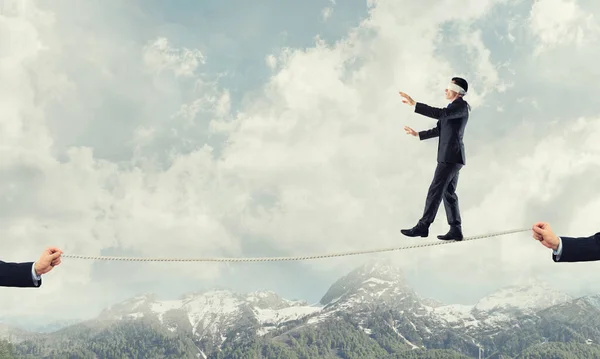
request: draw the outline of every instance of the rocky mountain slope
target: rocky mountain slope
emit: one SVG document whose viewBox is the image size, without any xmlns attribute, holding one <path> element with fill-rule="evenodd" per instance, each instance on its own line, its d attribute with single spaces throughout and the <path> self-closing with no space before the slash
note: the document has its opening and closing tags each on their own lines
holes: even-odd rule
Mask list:
<svg viewBox="0 0 600 359">
<path fill-rule="evenodd" d="M 535 357 L 536 353 L 560 342 L 575 346 L 575 350 L 600 351 L 600 297 L 572 298 L 551 288 L 533 285 L 507 287 L 487 296 L 474 305 L 445 305 L 419 296 L 406 282 L 398 269 L 385 265 L 373 264 L 359 267 L 333 283 L 318 304 L 310 305 L 305 302 L 287 300 L 272 292 L 236 293 L 224 290 L 189 294 L 177 300 L 163 301 L 150 294 L 142 295 L 106 308 L 97 318 L 50 333 L 33 334 L 8 328 L 0 330 L 13 344 L 15 353 L 25 358 L 53 358 L 68 354 L 73 358 L 89 358 L 110 356 L 172 358 L 357 358 L 478 357 L 483 352 L 487 358 Z"/>
</svg>

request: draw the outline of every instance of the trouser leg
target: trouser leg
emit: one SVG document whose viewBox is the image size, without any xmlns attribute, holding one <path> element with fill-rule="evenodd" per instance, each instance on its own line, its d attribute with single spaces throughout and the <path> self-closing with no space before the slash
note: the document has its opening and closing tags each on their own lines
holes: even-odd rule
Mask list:
<svg viewBox="0 0 600 359">
<path fill-rule="evenodd" d="M 428 227 L 434 222 L 438 210 L 448 186 L 457 172 L 459 165 L 448 163 L 438 163 L 431 183 L 428 192 L 425 203 L 425 206 L 422 218 L 419 221 L 419 223 Z"/>
<path fill-rule="evenodd" d="M 459 201 L 456 192 L 459 176 L 460 169 L 462 168 L 462 165 L 457 165 L 453 176 L 451 177 L 445 192 L 444 191 L 443 199 L 446 215 L 448 223 L 451 227 L 461 227 L 461 218 L 459 206 Z"/>
</svg>

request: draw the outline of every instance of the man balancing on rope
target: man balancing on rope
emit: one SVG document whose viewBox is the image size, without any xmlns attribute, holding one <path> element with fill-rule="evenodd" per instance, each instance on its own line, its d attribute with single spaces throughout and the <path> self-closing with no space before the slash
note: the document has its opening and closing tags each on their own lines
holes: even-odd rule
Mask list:
<svg viewBox="0 0 600 359">
<path fill-rule="evenodd" d="M 402 102 L 415 107 L 416 113 L 438 120 L 436 126 L 428 130 L 417 132 L 408 126 L 404 128 L 407 134 L 415 136 L 422 140 L 438 137 L 437 166 L 426 199 L 423 215 L 414 228 L 400 230 L 405 235 L 411 237 L 428 237 L 429 227 L 435 218 L 440 204 L 443 199 L 447 219 L 450 229 L 447 234 L 436 236 L 442 240 L 462 240 L 463 238 L 458 198 L 456 193 L 459 171 L 466 163 L 463 139 L 464 130 L 469 117 L 470 106 L 463 98 L 468 89 L 468 82 L 462 78 L 454 77 L 445 90 L 445 98 L 451 102 L 444 108 L 435 108 L 422 103 L 416 102 L 404 92 L 399 92 L 403 98 Z"/>
</svg>

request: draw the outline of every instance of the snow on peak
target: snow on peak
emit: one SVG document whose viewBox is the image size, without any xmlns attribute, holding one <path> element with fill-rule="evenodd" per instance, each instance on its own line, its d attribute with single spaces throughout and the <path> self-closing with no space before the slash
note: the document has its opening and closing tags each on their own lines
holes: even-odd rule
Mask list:
<svg viewBox="0 0 600 359">
<path fill-rule="evenodd" d="M 529 312 L 543 309 L 572 300 L 573 298 L 562 292 L 544 285 L 517 285 L 503 288 L 483 298 L 475 305 L 474 310 L 481 312 L 486 312 L 512 310 L 517 310 L 523 312 Z"/>
<path fill-rule="evenodd" d="M 483 298 L 474 305 L 462 305 L 452 304 L 430 309 L 432 315 L 454 328 L 461 327 L 480 331 L 484 328 L 491 328 L 504 325 L 521 315 L 529 315 L 552 306 L 572 301 L 571 297 L 555 289 L 539 283 L 533 284 L 529 283 L 504 287 Z"/>
<path fill-rule="evenodd" d="M 103 319 L 122 319 L 123 317 L 150 312 L 151 308 L 151 304 L 156 300 L 156 295 L 148 293 L 146 294 L 142 294 L 116 304 L 109 307 L 102 311 L 99 317 Z"/>
<path fill-rule="evenodd" d="M 386 263 L 378 262 L 374 262 L 358 267 L 345 276 L 336 281 L 329 289 L 322 298 L 320 302 L 322 305 L 329 306 L 336 305 L 338 309 L 352 307 L 358 305 L 367 304 L 374 301 L 391 302 L 398 304 L 406 300 L 413 302 L 417 301 L 418 296 L 406 283 L 402 274 L 401 270 Z"/>
<path fill-rule="evenodd" d="M 580 298 L 577 299 L 576 302 L 582 302 L 582 301 L 588 305 L 590 305 L 593 307 L 600 309 L 600 295 L 592 295 L 588 296 Z"/>
<path fill-rule="evenodd" d="M 253 305 L 258 308 L 265 309 L 281 309 L 289 307 L 298 306 L 306 306 L 308 305 L 306 301 L 294 301 L 282 298 L 276 293 L 272 291 L 259 291 L 251 293 L 247 296 L 247 301 Z"/>
<path fill-rule="evenodd" d="M 218 341 L 224 340 L 223 333 L 243 322 L 251 326 L 255 324 L 275 328 L 280 324 L 292 320 L 296 320 L 321 310 L 321 307 L 308 306 L 305 302 L 285 300 L 274 292 L 270 291 L 261 291 L 245 294 L 224 290 L 212 290 L 206 292 L 186 294 L 179 299 L 169 300 L 157 300 L 155 295 L 146 295 L 138 296 L 109 307 L 102 312 L 98 319 L 119 320 L 129 318 L 151 317 L 156 318 L 171 330 L 183 329 L 187 330 L 191 329 L 194 335 L 204 337 L 208 336 Z"/>
<path fill-rule="evenodd" d="M 378 278 L 383 280 L 396 281 L 404 282 L 404 277 L 401 269 L 395 266 L 388 260 L 372 260 L 350 272 L 348 276 L 362 277 L 366 277 L 371 278 L 371 277 Z"/>
</svg>

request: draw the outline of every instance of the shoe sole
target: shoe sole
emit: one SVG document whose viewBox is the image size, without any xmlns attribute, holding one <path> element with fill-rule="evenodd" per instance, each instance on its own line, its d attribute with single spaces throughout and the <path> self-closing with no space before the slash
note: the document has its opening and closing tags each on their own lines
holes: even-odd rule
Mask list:
<svg viewBox="0 0 600 359">
<path fill-rule="evenodd" d="M 412 235 L 409 235 L 401 232 L 402 235 L 413 238 L 418 237 L 425 238 L 429 236 L 429 234 Z"/>
</svg>

